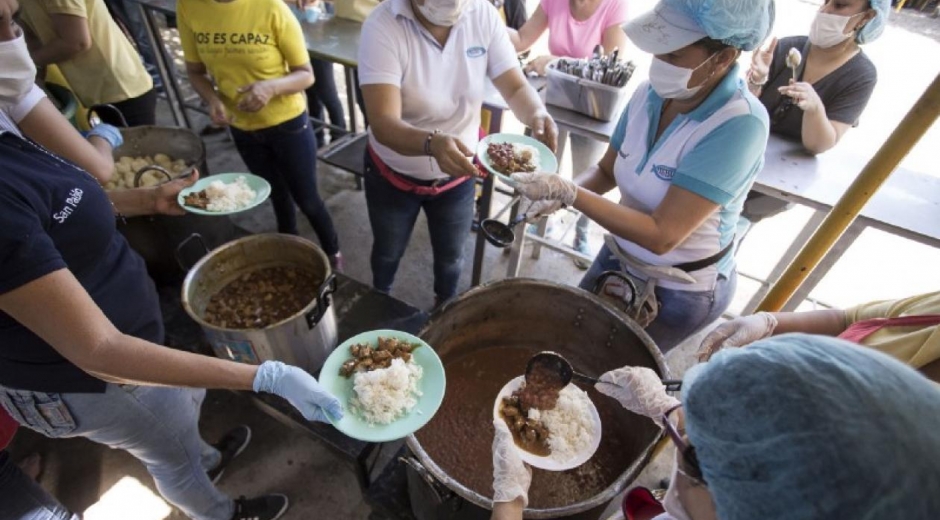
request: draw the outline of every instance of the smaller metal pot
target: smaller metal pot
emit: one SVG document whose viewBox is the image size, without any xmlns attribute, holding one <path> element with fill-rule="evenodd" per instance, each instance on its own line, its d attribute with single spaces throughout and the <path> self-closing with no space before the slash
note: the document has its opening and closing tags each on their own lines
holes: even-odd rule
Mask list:
<svg viewBox="0 0 940 520">
<path fill-rule="evenodd" d="M 217 357 L 254 364 L 269 360 L 276 360 L 300 367 L 312 374 L 317 373 L 337 343 L 337 323 L 330 296 L 336 291 L 336 277 L 332 274 L 326 254 L 312 242 L 297 236 L 271 233 L 249 236 L 226 244 L 210 252 L 191 268 L 182 285 L 182 304 L 187 313 L 201 326 Z M 285 265 L 300 267 L 311 272 L 322 281 L 316 294 L 310 294 L 311 300 L 305 307 L 289 318 L 261 329 L 228 329 L 206 322 L 203 318 L 209 299 L 229 283 L 247 273 L 261 269 Z M 187 240 L 180 247 L 186 246 Z"/>
</svg>

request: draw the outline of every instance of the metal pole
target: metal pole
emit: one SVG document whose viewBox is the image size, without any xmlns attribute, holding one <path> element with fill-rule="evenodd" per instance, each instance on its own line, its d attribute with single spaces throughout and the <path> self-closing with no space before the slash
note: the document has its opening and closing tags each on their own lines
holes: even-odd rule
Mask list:
<svg viewBox="0 0 940 520">
<path fill-rule="evenodd" d="M 819 228 L 758 306 L 757 311 L 778 311 L 783 307 L 857 216 L 868 201 L 896 168 L 901 161 L 923 136 L 940 115 L 940 73 L 931 84 L 837 203 L 832 209 Z"/>
</svg>

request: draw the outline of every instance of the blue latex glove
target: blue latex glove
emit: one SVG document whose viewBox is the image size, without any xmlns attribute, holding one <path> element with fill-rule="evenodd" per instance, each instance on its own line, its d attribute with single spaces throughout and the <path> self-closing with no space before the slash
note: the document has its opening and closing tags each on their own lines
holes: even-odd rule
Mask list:
<svg viewBox="0 0 940 520">
<path fill-rule="evenodd" d="M 300 368 L 275 361 L 266 361 L 259 366 L 253 384 L 253 391 L 271 393 L 284 398 L 300 411 L 307 420 L 323 422 L 329 422 L 329 417 L 338 422 L 343 416 L 343 411 L 339 400 L 323 388 L 316 379 Z"/>
<path fill-rule="evenodd" d="M 123 144 L 123 138 L 121 133 L 118 128 L 104 123 L 100 123 L 87 132 L 87 137 L 97 136 L 108 142 L 112 149 L 116 149 Z"/>
</svg>

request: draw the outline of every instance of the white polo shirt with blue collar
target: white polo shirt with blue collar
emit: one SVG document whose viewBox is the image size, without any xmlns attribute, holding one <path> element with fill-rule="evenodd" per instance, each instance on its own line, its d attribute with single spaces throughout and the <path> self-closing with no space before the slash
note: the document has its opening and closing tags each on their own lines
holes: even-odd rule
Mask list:
<svg viewBox="0 0 940 520">
<path fill-rule="evenodd" d="M 366 20 L 362 29 L 358 61 L 359 80 L 362 85 L 379 84 L 393 85 L 401 90 L 402 119 L 413 126 L 431 131 L 435 129 L 457 136 L 471 151 L 477 147 L 486 78 L 495 79 L 519 64 L 505 26 L 495 8 L 486 0 L 468 0 L 466 7 L 451 31 L 445 45 L 441 46 L 430 33 L 415 17 L 409 0 L 386 0 L 376 7 Z M 379 143 L 370 130 L 369 143 L 385 164 L 395 171 L 420 179 L 430 180 L 447 177 L 432 158 L 404 156 Z"/>
<path fill-rule="evenodd" d="M 664 255 L 658 255 L 633 242 L 617 237 L 617 242 L 625 251 L 651 265 L 668 266 L 705 259 L 719 252 L 733 240 L 745 197 L 763 165 L 769 130 L 769 121 L 765 107 L 747 90 L 736 65 L 701 105 L 686 114 L 679 114 L 654 143 L 664 102 L 647 83 L 639 86 L 625 109 L 611 138 L 610 144 L 618 153 L 614 167 L 616 181 L 622 196 L 620 204 L 650 214 L 656 209 L 672 186 L 684 189 L 714 202 L 720 207 L 679 246 Z M 658 286 L 671 289 L 697 291 L 713 291 L 719 274 L 729 276 L 734 266 L 734 255 L 729 253 L 715 265 L 690 273 L 695 280 L 694 285 L 661 279 Z"/>
</svg>

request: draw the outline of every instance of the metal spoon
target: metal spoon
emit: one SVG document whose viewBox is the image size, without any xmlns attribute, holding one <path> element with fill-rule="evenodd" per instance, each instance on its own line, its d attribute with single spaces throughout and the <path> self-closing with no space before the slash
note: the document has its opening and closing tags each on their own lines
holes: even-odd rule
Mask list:
<svg viewBox="0 0 940 520">
<path fill-rule="evenodd" d="M 528 362 L 526 368 L 526 379 L 528 380 L 531 373 L 538 369 L 542 370 L 546 373 L 557 374 L 557 380 L 558 388 L 563 388 L 569 384 L 572 380 L 585 384 L 594 385 L 600 381 L 596 378 L 575 372 L 569 361 L 561 355 L 557 353 L 549 351 L 543 351 L 533 356 Z M 682 384 L 682 380 L 662 380 L 665 386 L 667 391 L 680 391 Z M 604 383 L 619 387 L 623 387 L 612 383 Z"/>
<path fill-rule="evenodd" d="M 519 215 L 508 224 L 502 222 L 491 218 L 485 220 L 480 224 L 480 228 L 488 242 L 497 247 L 504 248 L 511 246 L 515 240 L 515 235 L 513 229 L 520 223 L 526 220 L 527 214 Z"/>
</svg>

